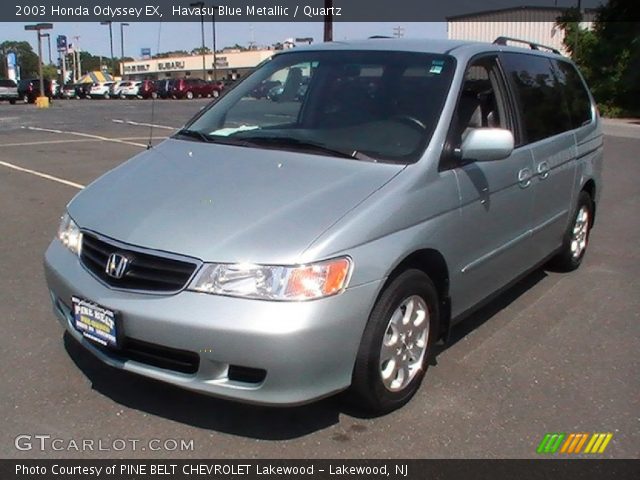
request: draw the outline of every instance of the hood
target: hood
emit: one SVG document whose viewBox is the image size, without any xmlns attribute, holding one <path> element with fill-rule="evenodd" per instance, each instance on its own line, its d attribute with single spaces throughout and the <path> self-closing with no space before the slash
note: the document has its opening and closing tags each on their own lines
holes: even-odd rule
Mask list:
<svg viewBox="0 0 640 480">
<path fill-rule="evenodd" d="M 210 144 L 171 139 L 137 156 L 101 177 L 78 194 L 68 207 L 69 213 L 81 228 L 94 231 L 129 244 L 191 256 L 214 262 L 247 262 L 281 264 L 295 263 L 303 251 L 323 232 L 403 169 L 402 165 L 380 164 L 286 151 Z"/>
</svg>

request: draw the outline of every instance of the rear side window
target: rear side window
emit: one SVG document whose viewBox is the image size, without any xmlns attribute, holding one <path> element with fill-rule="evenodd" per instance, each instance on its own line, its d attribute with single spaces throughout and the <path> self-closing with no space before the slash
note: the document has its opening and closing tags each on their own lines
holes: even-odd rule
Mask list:
<svg viewBox="0 0 640 480">
<path fill-rule="evenodd" d="M 572 127 L 579 128 L 589 123 L 593 120 L 591 100 L 585 85 L 575 67 L 571 64 L 567 62 L 553 60 L 557 76 L 570 112 Z"/>
<path fill-rule="evenodd" d="M 505 53 L 502 57 L 505 71 L 518 98 L 526 143 L 532 143 L 563 132 L 572 129 L 572 123 L 563 93 L 563 89 L 557 77 L 554 73 L 551 61 L 547 58 L 531 55 L 512 53 Z"/>
</svg>

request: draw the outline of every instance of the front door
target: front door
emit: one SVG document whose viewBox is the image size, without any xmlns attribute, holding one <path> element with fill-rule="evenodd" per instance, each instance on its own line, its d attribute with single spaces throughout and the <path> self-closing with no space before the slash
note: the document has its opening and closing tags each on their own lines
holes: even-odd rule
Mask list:
<svg viewBox="0 0 640 480">
<path fill-rule="evenodd" d="M 503 286 L 525 271 L 531 265 L 530 242 L 531 217 L 533 206 L 533 191 L 534 164 L 531 150 L 526 147 L 515 148 L 511 157 L 496 161 L 461 163 L 453 168 L 460 188 L 461 206 L 461 228 L 458 232 L 460 251 L 453 266 L 458 281 L 452 284 L 453 315 L 463 312 Z M 472 128 L 504 128 L 513 131 L 517 147 L 520 135 L 517 129 L 517 123 L 501 69 L 495 54 L 472 60 L 467 70 L 450 137 L 454 145 L 460 146 L 465 136 Z"/>
</svg>

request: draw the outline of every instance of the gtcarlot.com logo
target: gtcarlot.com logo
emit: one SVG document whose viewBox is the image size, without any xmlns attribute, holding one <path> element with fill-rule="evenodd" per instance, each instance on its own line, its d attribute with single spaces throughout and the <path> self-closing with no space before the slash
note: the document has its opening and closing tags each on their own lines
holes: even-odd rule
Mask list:
<svg viewBox="0 0 640 480">
<path fill-rule="evenodd" d="M 606 449 L 613 436 L 613 433 L 547 433 L 540 443 L 537 449 L 537 453 L 542 454 L 553 454 L 557 453 L 564 454 L 602 454 Z"/>
</svg>

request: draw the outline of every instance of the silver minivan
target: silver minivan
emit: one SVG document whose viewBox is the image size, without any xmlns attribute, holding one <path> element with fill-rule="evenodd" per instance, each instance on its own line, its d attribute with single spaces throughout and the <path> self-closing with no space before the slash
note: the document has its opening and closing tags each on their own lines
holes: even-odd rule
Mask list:
<svg viewBox="0 0 640 480">
<path fill-rule="evenodd" d="M 362 41 L 323 44 L 277 53 L 171 137 L 100 177 L 71 200 L 45 258 L 46 275 L 56 315 L 70 334 L 89 351 L 109 365 L 195 391 L 246 402 L 274 405 L 300 404 L 346 390 L 365 408 L 382 414 L 406 403 L 419 387 L 435 342 L 445 338 L 454 324 L 534 268 L 552 262 L 556 269 L 575 270 L 583 259 L 601 191 L 603 136 L 596 107 L 581 75 L 569 60 L 534 44 L 525 49 L 498 44 L 376 38 Z M 279 83 L 280 95 L 256 98 L 255 91 Z"/>
</svg>

